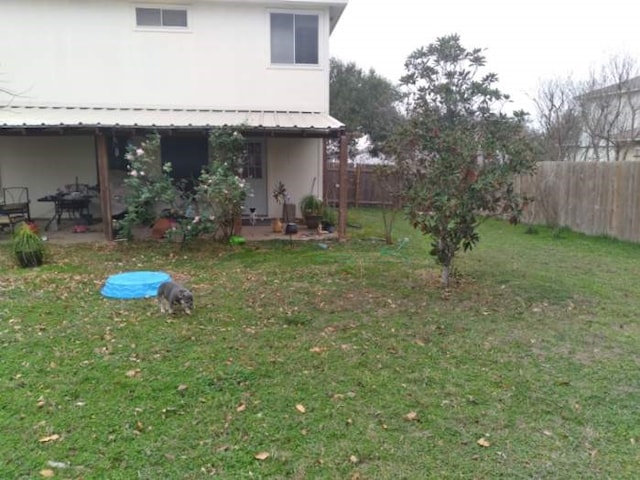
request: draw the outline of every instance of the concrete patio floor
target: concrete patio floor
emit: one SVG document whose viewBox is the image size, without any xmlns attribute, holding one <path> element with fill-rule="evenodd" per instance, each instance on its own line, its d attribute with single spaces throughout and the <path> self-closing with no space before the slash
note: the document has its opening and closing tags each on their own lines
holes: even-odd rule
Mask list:
<svg viewBox="0 0 640 480">
<path fill-rule="evenodd" d="M 54 244 L 99 243 L 107 243 L 101 224 L 91 225 L 86 233 L 76 233 L 72 232 L 74 224 L 72 221 L 63 220 L 58 228 L 44 231 L 45 220 L 35 219 L 36 224 L 40 227 L 40 234 L 48 242 Z M 240 235 L 249 241 L 283 240 L 290 241 L 323 241 L 337 238 L 336 233 L 318 233 L 317 231 L 308 229 L 305 225 L 298 224 L 298 233 L 290 236 L 282 233 L 274 233 L 270 225 L 266 225 L 264 224 L 252 226 L 243 224 Z M 135 238 L 140 240 L 151 239 L 151 228 L 138 228 L 134 233 Z M 12 233 L 7 229 L 0 231 L 0 242 L 9 242 Z"/>
</svg>

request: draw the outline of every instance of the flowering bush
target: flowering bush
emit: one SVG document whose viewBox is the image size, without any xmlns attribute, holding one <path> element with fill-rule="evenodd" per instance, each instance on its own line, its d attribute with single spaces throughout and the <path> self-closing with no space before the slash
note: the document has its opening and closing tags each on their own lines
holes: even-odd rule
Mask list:
<svg viewBox="0 0 640 480">
<path fill-rule="evenodd" d="M 156 212 L 159 204 L 163 204 L 169 208 L 175 208 L 177 193 L 170 175 L 172 167 L 170 163 L 161 164 L 160 157 L 160 137 L 157 133 L 148 136 L 139 146 L 129 145 L 125 157 L 128 161 L 128 175 L 124 181 L 126 193 L 125 200 L 127 209 L 124 217 L 118 224 L 119 236 L 125 238 L 132 238 L 132 227 L 139 224 L 146 225 L 151 225 L 158 216 Z"/>
<path fill-rule="evenodd" d="M 132 227 L 137 224 L 150 225 L 160 216 L 157 212 L 162 211 L 163 215 L 171 218 L 173 226 L 167 233 L 169 239 L 185 242 L 195 239 L 206 233 L 216 233 L 225 242 L 234 234 L 234 222 L 241 217 L 244 202 L 249 193 L 249 186 L 241 176 L 245 151 L 245 143 L 241 134 L 224 129 L 218 129 L 209 134 L 210 156 L 209 165 L 203 169 L 195 184 L 194 193 L 183 192 L 175 185 L 171 175 L 172 167 L 170 163 L 161 164 L 160 155 L 160 135 L 152 134 L 138 147 L 130 145 L 127 149 L 128 175 L 125 180 L 127 213 L 118 226 L 120 237 L 132 238 Z"/>
<path fill-rule="evenodd" d="M 239 132 L 226 129 L 216 129 L 210 134 L 209 141 L 210 162 L 208 166 L 204 168 L 197 182 L 195 198 L 197 203 L 200 216 L 204 219 L 215 219 L 217 230 L 222 240 L 226 242 L 234 233 L 235 220 L 241 218 L 244 203 L 251 190 L 245 179 L 241 178 L 246 146 L 243 136 Z"/>
<path fill-rule="evenodd" d="M 168 239 L 174 241 L 179 241 L 183 243 L 187 243 L 195 239 L 200 238 L 204 235 L 214 233 L 216 230 L 217 226 L 214 218 L 204 219 L 199 216 L 191 217 L 187 217 L 181 216 L 175 220 L 173 227 L 166 233 Z"/>
</svg>

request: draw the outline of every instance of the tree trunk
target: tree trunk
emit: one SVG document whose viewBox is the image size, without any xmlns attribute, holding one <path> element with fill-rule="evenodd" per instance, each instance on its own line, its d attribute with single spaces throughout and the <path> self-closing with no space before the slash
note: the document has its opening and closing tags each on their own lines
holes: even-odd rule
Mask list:
<svg viewBox="0 0 640 480">
<path fill-rule="evenodd" d="M 453 255 L 449 252 L 453 252 L 453 248 L 447 248 L 446 237 L 443 235 L 441 235 L 438 241 L 438 258 L 442 264 L 441 283 L 442 288 L 448 288 L 450 281 L 450 275 L 451 265 L 453 261 Z M 446 232 L 446 229 L 441 230 Z"/>
<path fill-rule="evenodd" d="M 446 265 L 448 266 L 443 265 L 442 269 L 441 278 L 441 285 L 444 289 L 449 287 L 450 277 L 450 266 Z"/>
</svg>

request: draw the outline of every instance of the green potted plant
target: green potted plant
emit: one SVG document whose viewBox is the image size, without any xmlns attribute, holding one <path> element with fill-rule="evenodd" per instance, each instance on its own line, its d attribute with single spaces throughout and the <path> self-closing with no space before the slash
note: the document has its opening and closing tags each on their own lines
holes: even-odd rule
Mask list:
<svg viewBox="0 0 640 480">
<path fill-rule="evenodd" d="M 328 205 L 324 205 L 322 212 L 322 220 L 321 222 L 322 226 L 322 230 L 332 233 L 334 232 L 337 222 L 337 217 L 335 212 L 333 208 Z"/>
<path fill-rule="evenodd" d="M 12 239 L 12 251 L 19 265 L 24 268 L 29 267 L 34 267 L 42 265 L 44 261 L 45 251 L 45 244 L 41 237 L 25 222 L 15 232 Z"/>
<path fill-rule="evenodd" d="M 322 214 L 324 205 L 321 199 L 312 194 L 308 194 L 303 197 L 300 202 L 300 208 L 305 220 L 305 223 L 309 229 L 317 229 L 322 219 Z"/>
</svg>

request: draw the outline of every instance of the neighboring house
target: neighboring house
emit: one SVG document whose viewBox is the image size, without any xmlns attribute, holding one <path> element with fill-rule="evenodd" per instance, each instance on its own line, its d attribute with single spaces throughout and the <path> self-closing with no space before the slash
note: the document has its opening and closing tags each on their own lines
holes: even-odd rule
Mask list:
<svg viewBox="0 0 640 480">
<path fill-rule="evenodd" d="M 255 193 L 245 208 L 256 207 L 258 215 L 279 216 L 280 209 L 271 196 L 273 185 L 282 180 L 294 201 L 311 192 L 321 197 L 326 138 L 342 135 L 344 126 L 329 115 L 329 37 L 349 0 L 178 0 L 153 2 L 118 0 L 1 0 L 0 11 L 3 26 L 0 30 L 0 87 L 18 95 L 0 95 L 0 187 L 29 186 L 32 217 L 48 218 L 53 205 L 35 200 L 74 182 L 100 186 L 100 200 L 92 206 L 110 234 L 113 178 L 121 180 L 126 167 L 125 146 L 156 130 L 162 135 L 162 160 L 172 162 L 176 178 L 194 178 L 207 161 L 207 135 L 212 127 L 241 125 L 250 147 L 244 171 Z"/>
<path fill-rule="evenodd" d="M 593 90 L 577 97 L 578 115 L 581 132 L 579 144 L 573 156 L 576 160 L 591 161 L 617 161 L 640 160 L 640 75 L 617 84 Z"/>
</svg>

